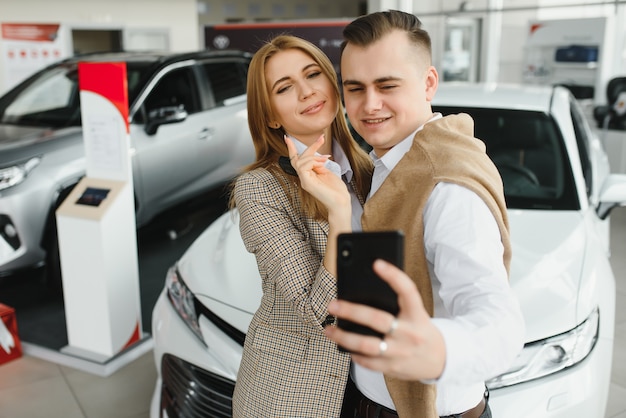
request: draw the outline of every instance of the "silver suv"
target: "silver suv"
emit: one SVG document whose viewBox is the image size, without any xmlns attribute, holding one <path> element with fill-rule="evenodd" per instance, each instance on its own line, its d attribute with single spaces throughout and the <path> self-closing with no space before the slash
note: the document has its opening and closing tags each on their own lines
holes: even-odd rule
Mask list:
<svg viewBox="0 0 626 418">
<path fill-rule="evenodd" d="M 0 98 L 0 276 L 6 276 L 24 268 L 48 265 L 48 276 L 58 279 L 58 252 L 54 211 L 85 173 L 84 145 L 82 135 L 77 68 L 78 62 L 127 62 L 130 134 L 137 226 L 144 225 L 158 214 L 179 203 L 221 186 L 235 175 L 241 167 L 254 161 L 254 150 L 247 127 L 246 98 L 246 78 L 250 54 L 236 51 L 202 51 L 180 54 L 112 53 L 74 57 L 49 66 L 18 85 Z"/>
</svg>

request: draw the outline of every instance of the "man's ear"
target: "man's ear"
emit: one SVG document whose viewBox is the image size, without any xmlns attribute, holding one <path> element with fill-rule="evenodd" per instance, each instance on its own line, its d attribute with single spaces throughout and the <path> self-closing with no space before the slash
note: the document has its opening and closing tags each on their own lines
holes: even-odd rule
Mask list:
<svg viewBox="0 0 626 418">
<path fill-rule="evenodd" d="M 438 87 L 438 82 L 439 78 L 437 70 L 434 66 L 430 66 L 426 73 L 426 81 L 425 85 L 426 89 L 426 97 L 429 102 L 434 98 L 436 91 Z"/>
</svg>

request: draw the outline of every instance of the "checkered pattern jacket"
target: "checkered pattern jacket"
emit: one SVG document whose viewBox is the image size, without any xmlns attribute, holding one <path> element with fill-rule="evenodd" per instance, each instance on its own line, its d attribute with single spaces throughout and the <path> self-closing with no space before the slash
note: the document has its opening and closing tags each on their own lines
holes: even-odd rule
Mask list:
<svg viewBox="0 0 626 418">
<path fill-rule="evenodd" d="M 335 344 L 323 336 L 323 327 L 329 320 L 326 308 L 331 299 L 336 297 L 336 279 L 322 266 L 329 224 L 302 216 L 299 199 L 292 200 L 287 193 L 297 197 L 295 185 L 288 181 L 287 175 L 259 168 L 241 175 L 236 181 L 233 193 L 240 216 L 240 231 L 247 250 L 255 255 L 262 282 L 263 296 L 260 305 L 249 326 L 233 399 L 233 418 L 296 417 L 339 417 L 344 391 L 349 371 L 350 356 L 338 351 Z"/>
</svg>

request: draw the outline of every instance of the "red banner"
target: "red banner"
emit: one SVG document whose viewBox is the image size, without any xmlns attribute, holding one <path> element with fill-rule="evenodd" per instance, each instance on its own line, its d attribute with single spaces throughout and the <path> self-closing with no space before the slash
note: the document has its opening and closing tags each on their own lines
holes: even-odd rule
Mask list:
<svg viewBox="0 0 626 418">
<path fill-rule="evenodd" d="M 54 42 L 57 38 L 60 25 L 58 24 L 25 24 L 21 23 L 19 24 L 1 23 L 2 34 L 2 38 L 6 40 L 28 41 L 47 42 Z"/>
</svg>

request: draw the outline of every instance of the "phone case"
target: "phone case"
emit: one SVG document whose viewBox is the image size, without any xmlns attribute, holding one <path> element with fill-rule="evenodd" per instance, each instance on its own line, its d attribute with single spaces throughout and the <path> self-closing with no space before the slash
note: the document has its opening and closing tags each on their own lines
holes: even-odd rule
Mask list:
<svg viewBox="0 0 626 418">
<path fill-rule="evenodd" d="M 385 281 L 375 274 L 372 268 L 373 261 L 379 258 L 383 259 L 403 269 L 404 265 L 404 236 L 401 231 L 382 231 L 378 232 L 358 232 L 338 235 L 337 264 L 337 278 L 338 298 L 371 306 L 388 311 L 394 315 L 398 313 L 397 295 Z M 345 330 L 358 333 L 382 337 L 382 335 L 368 327 L 363 326 L 338 318 L 338 326 Z"/>
</svg>

